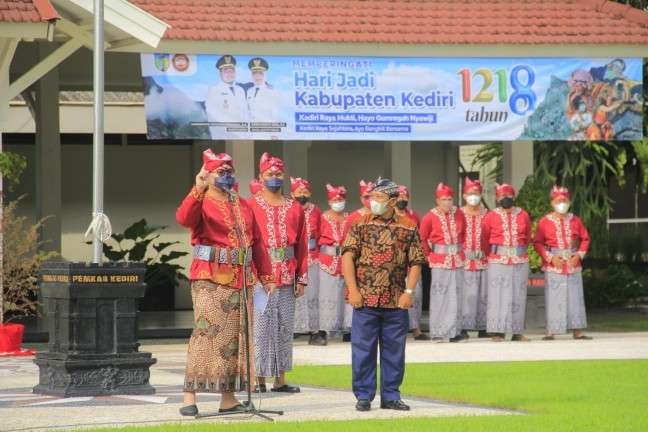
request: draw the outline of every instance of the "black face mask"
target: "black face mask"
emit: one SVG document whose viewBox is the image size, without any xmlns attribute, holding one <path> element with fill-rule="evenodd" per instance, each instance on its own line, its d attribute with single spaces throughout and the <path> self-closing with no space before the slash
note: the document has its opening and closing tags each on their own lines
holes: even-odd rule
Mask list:
<svg viewBox="0 0 648 432">
<path fill-rule="evenodd" d="M 309 200 L 309 197 L 305 196 L 299 196 L 295 198 L 298 202 L 302 205 L 306 204 Z"/>
<path fill-rule="evenodd" d="M 407 209 L 408 202 L 407 200 L 401 200 L 396 202 L 396 207 L 400 210 L 404 210 L 406 207 Z"/>
<path fill-rule="evenodd" d="M 501 206 L 505 209 L 509 209 L 509 208 L 513 207 L 514 201 L 515 200 L 511 197 L 504 197 L 499 201 Z"/>
</svg>

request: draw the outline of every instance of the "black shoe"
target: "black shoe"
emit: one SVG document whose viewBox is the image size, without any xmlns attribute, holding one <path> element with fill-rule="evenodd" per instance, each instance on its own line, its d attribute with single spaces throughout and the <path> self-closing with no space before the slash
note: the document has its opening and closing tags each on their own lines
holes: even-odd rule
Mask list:
<svg viewBox="0 0 648 432">
<path fill-rule="evenodd" d="M 402 411 L 409 411 L 410 407 L 401 400 L 397 400 L 393 401 L 389 401 L 383 402 L 381 400 L 381 409 L 388 409 Z"/>
<path fill-rule="evenodd" d="M 232 407 L 224 409 L 221 408 L 217 411 L 220 413 L 241 413 L 246 412 L 247 408 L 242 404 L 240 403 Z"/>
<path fill-rule="evenodd" d="M 326 335 L 322 336 L 319 334 L 312 334 L 309 343 L 310 345 L 319 346 L 326 346 L 327 344 L 327 339 Z"/>
<path fill-rule="evenodd" d="M 266 384 L 261 384 L 256 386 L 255 385 L 254 393 L 266 393 L 267 391 L 267 389 Z"/>
<path fill-rule="evenodd" d="M 454 343 L 460 342 L 464 340 L 464 337 L 460 336 L 462 335 L 458 335 L 449 339 L 449 342 Z"/>
<path fill-rule="evenodd" d="M 300 393 L 300 389 L 298 386 L 294 386 L 286 384 L 283 384 L 285 385 L 275 388 L 271 388 L 272 393 L 273 392 L 292 393 Z"/>
<path fill-rule="evenodd" d="M 365 400 L 361 399 L 357 401 L 356 406 L 356 410 L 359 411 L 365 412 L 370 410 L 371 408 L 371 402 L 368 400 Z"/>
<path fill-rule="evenodd" d="M 489 333 L 485 330 L 479 330 L 478 333 L 478 338 L 487 338 L 491 337 Z"/>
<path fill-rule="evenodd" d="M 466 340 L 470 338 L 469 334 L 467 330 L 462 330 L 461 334 L 460 335 L 463 339 L 467 339 Z"/>
<path fill-rule="evenodd" d="M 198 413 L 198 409 L 197 407 L 194 403 L 193 405 L 189 405 L 187 406 L 181 407 L 179 411 L 182 416 L 190 416 L 195 417 Z"/>
<path fill-rule="evenodd" d="M 424 333 L 420 333 L 419 335 L 414 337 L 414 340 L 419 341 L 430 341 L 431 339 L 429 336 Z"/>
<path fill-rule="evenodd" d="M 343 342 L 351 342 L 351 334 L 349 333 L 344 333 L 342 339 Z"/>
</svg>

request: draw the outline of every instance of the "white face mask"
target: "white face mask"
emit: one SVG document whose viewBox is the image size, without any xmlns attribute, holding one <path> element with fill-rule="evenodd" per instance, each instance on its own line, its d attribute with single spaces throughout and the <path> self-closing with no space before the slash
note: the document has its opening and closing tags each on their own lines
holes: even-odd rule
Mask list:
<svg viewBox="0 0 648 432">
<path fill-rule="evenodd" d="M 344 201 L 340 201 L 338 202 L 334 202 L 330 203 L 330 206 L 333 211 L 338 212 L 342 212 L 345 208 L 346 202 Z"/>
<path fill-rule="evenodd" d="M 471 206 L 476 206 L 480 204 L 481 200 L 481 196 L 472 194 L 467 196 L 466 199 L 467 204 Z"/>
<path fill-rule="evenodd" d="M 560 214 L 565 214 L 568 212 L 570 205 L 569 203 L 565 202 L 562 202 L 555 204 L 553 207 L 556 212 Z"/>
<path fill-rule="evenodd" d="M 380 202 L 373 200 L 370 201 L 370 206 L 372 214 L 376 216 L 379 216 L 385 213 L 387 209 L 387 203 L 385 202 Z"/>
</svg>

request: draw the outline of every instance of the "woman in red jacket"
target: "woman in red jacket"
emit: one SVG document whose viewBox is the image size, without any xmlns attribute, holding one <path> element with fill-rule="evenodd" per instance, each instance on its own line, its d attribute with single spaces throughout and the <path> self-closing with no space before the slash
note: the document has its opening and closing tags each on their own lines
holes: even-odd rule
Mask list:
<svg viewBox="0 0 648 432">
<path fill-rule="evenodd" d="M 531 221 L 527 211 L 514 205 L 515 189 L 509 183 L 496 186 L 497 207 L 486 215 L 482 224 L 482 237 L 489 250 L 487 272 L 488 297 L 487 314 L 487 332 L 493 334 L 493 341 L 503 341 L 506 333 L 512 334 L 512 341 L 530 341 L 524 335 L 527 290 L 529 273 L 528 255 L 527 250 L 531 240 Z"/>
<path fill-rule="evenodd" d="M 563 334 L 572 329 L 574 339 L 591 339 L 581 331 L 587 327 L 586 313 L 583 293 L 582 272 L 581 262 L 587 252 L 590 242 L 589 234 L 579 217 L 569 213 L 570 195 L 568 189 L 563 187 L 554 186 L 551 192 L 551 203 L 554 211 L 544 216 L 538 223 L 534 244 L 535 249 L 542 259 L 545 276 L 546 334 L 543 340 L 553 340 L 555 334 Z"/>
<path fill-rule="evenodd" d="M 320 335 L 325 345 L 327 341 L 327 334 L 342 331 L 344 326 L 345 308 L 350 307 L 345 301 L 346 286 L 341 271 L 341 248 L 349 227 L 349 214 L 345 212 L 347 192 L 345 186 L 335 186 L 328 184 L 326 186 L 329 209 L 323 213 L 320 221 L 318 246 L 319 254 L 319 322 Z"/>
<path fill-rule="evenodd" d="M 182 202 L 176 213 L 178 223 L 191 230 L 191 243 L 193 247 L 193 257 L 190 274 L 195 325 L 189 343 L 184 388 L 184 407 L 180 408 L 181 415 L 194 416 L 198 413 L 195 392 L 213 392 L 222 394 L 220 405 L 220 412 L 242 411 L 244 407 L 237 401 L 234 394 L 245 387 L 249 381 L 246 372 L 246 358 L 244 350 L 244 331 L 241 325 L 241 290 L 246 288 L 250 301 L 255 280 L 250 268 L 253 253 L 251 248 L 255 240 L 253 229 L 253 215 L 248 205 L 231 189 L 234 183 L 234 162 L 228 154 L 214 154 L 210 149 L 203 152 L 203 167 L 196 177 L 194 187 Z M 251 314 L 251 300 L 246 306 Z M 247 340 L 252 340 L 251 331 Z"/>
<path fill-rule="evenodd" d="M 436 206 L 426 214 L 421 223 L 420 232 L 422 246 L 431 269 L 430 306 L 429 310 L 430 330 L 430 336 L 436 341 L 444 341 L 457 342 L 461 340 L 461 304 L 463 280 L 463 255 L 462 248 L 465 226 L 464 214 L 453 204 L 454 192 L 452 188 L 440 182 L 436 190 Z"/>
</svg>

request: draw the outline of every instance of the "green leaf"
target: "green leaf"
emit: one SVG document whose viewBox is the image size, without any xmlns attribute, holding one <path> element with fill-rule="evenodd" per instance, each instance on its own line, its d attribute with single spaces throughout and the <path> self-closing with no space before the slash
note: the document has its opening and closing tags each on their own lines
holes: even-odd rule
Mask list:
<svg viewBox="0 0 648 432">
<path fill-rule="evenodd" d="M 120 261 L 124 260 L 125 256 L 127 255 L 128 251 L 116 251 L 108 250 L 104 248 L 104 254 L 110 262 L 111 261 Z"/>
<path fill-rule="evenodd" d="M 175 241 L 173 242 L 161 242 L 154 245 L 153 246 L 154 249 L 159 253 L 161 252 L 168 247 L 169 247 L 176 244 L 180 244 L 180 242 L 179 241 Z"/>
<path fill-rule="evenodd" d="M 146 219 L 142 219 L 129 226 L 124 232 L 124 238 L 132 240 L 137 240 L 138 237 L 143 237 L 142 233 L 146 232 L 147 226 Z"/>
<path fill-rule="evenodd" d="M 131 249 L 129 253 L 129 260 L 138 262 L 143 260 L 145 256 L 149 245 L 153 239 L 147 239 L 145 240 L 141 240 L 134 245 Z"/>
<path fill-rule="evenodd" d="M 167 254 L 161 256 L 160 259 L 160 263 L 165 264 L 171 261 L 185 256 L 189 254 L 187 252 L 177 251 L 172 251 Z"/>
</svg>

